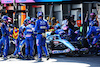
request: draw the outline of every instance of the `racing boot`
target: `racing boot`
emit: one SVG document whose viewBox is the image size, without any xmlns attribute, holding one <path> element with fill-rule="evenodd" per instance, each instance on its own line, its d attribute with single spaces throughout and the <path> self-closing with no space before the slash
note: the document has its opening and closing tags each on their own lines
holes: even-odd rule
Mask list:
<svg viewBox="0 0 100 67">
<path fill-rule="evenodd" d="M 9 59 L 7 57 L 3 57 L 4 61 L 5 60 Z"/>
<path fill-rule="evenodd" d="M 12 54 L 11 56 L 10 54 L 10 58 L 16 58 L 16 56 Z"/>
<path fill-rule="evenodd" d="M 35 61 L 40 62 L 43 60 L 40 58 L 39 58 Z"/>
<path fill-rule="evenodd" d="M 3 56 L 3 59 L 6 60 L 9 58 Z"/>
<path fill-rule="evenodd" d="M 28 56 L 26 54 L 24 58 L 26 60 L 28 60 Z"/>
<path fill-rule="evenodd" d="M 34 57 L 32 56 L 30 56 L 30 60 L 34 60 Z"/>
<path fill-rule="evenodd" d="M 24 57 L 21 52 L 18 52 L 17 57 L 19 59 L 24 59 Z"/>
<path fill-rule="evenodd" d="M 20 59 L 24 59 L 24 58 L 21 54 L 19 55 L 18 53 L 17 58 Z"/>
<path fill-rule="evenodd" d="M 48 56 L 46 56 L 46 57 L 48 61 L 50 57 Z"/>
</svg>

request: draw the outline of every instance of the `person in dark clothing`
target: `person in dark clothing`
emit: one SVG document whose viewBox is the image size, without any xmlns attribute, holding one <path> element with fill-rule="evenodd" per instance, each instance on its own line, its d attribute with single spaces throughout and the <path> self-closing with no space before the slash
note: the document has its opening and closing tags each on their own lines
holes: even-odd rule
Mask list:
<svg viewBox="0 0 100 67">
<path fill-rule="evenodd" d="M 71 17 L 70 20 L 68 24 L 69 28 L 72 28 L 70 29 L 74 30 L 74 26 L 76 23 Z"/>
</svg>

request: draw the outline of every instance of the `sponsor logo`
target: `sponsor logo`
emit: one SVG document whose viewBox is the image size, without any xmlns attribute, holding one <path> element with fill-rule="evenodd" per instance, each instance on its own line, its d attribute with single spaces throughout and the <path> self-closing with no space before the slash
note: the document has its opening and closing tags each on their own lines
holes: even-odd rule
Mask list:
<svg viewBox="0 0 100 67">
<path fill-rule="evenodd" d="M 58 44 L 60 42 L 58 41 L 54 41 L 54 44 Z"/>
<path fill-rule="evenodd" d="M 19 2 L 24 2 L 28 0 L 26 0 L 19 0 Z"/>
<path fill-rule="evenodd" d="M 87 48 L 84 48 L 80 49 L 80 51 L 87 51 L 89 49 Z"/>
<path fill-rule="evenodd" d="M 100 31 L 100 29 L 95 30 L 98 31 Z"/>
<path fill-rule="evenodd" d="M 45 25 L 47 24 L 43 21 L 40 21 L 40 25 Z"/>
<path fill-rule="evenodd" d="M 70 49 L 65 49 L 67 50 L 55 50 L 51 52 L 54 54 L 65 53 L 67 53 L 71 51 Z"/>
<path fill-rule="evenodd" d="M 46 26 L 42 26 L 39 28 L 43 29 L 46 29 Z"/>
<path fill-rule="evenodd" d="M 12 3 L 12 1 L 11 0 L 9 1 L 4 1 L 4 3 Z"/>
</svg>

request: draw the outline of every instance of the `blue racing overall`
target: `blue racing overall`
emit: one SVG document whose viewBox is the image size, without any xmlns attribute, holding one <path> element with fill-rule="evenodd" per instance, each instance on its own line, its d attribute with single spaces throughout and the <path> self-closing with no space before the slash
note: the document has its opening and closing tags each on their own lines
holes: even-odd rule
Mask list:
<svg viewBox="0 0 100 67">
<path fill-rule="evenodd" d="M 9 30 L 7 26 L 7 24 L 3 23 L 2 22 L 1 30 L 2 34 L 2 38 L 0 40 L 0 54 L 1 52 L 1 46 L 4 44 L 3 57 L 6 57 L 8 55 L 9 43 L 9 36 L 8 38 L 9 34 Z"/>
<path fill-rule="evenodd" d="M 96 44 L 97 40 L 98 41 L 100 37 L 100 28 L 96 26 L 92 26 L 94 27 L 90 27 L 90 29 L 87 34 L 86 38 L 91 37 L 91 34 L 93 34 L 94 38 L 93 36 L 93 40 L 91 44 L 93 45 Z M 90 45 L 90 40 L 88 40 L 88 41 Z"/>
<path fill-rule="evenodd" d="M 23 29 L 27 27 L 23 24 L 19 29 L 19 36 L 18 34 L 19 45 L 18 54 L 21 55 L 21 49 L 23 45 L 25 42 L 25 36 L 23 30 Z"/>
<path fill-rule="evenodd" d="M 44 31 L 49 29 L 47 22 L 42 19 L 40 19 L 36 21 L 35 31 L 37 31 L 38 35 L 37 33 L 36 41 L 38 54 L 38 58 L 41 58 L 42 56 L 42 51 L 41 47 L 42 47 L 47 57 L 48 55 L 47 50 L 45 46 L 45 43 L 46 39 L 43 34 L 46 32 Z"/>
<path fill-rule="evenodd" d="M 33 29 L 32 31 L 31 25 L 27 25 L 29 26 L 26 26 L 26 29 L 24 33 L 25 35 L 25 43 L 26 41 L 25 50 L 25 56 L 31 56 L 32 57 L 33 56 L 34 46 L 34 41 L 33 43 L 34 38 Z M 29 49 L 30 47 L 30 51 Z"/>
</svg>

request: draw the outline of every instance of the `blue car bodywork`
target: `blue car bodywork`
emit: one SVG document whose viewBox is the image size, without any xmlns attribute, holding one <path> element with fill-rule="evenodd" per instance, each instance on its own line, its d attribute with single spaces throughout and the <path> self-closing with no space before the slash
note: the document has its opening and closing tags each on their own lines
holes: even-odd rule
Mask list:
<svg viewBox="0 0 100 67">
<path fill-rule="evenodd" d="M 66 53 L 77 51 L 78 51 L 78 48 L 76 48 L 68 41 L 64 39 L 61 39 L 60 35 L 54 34 L 56 35 L 48 35 L 46 38 L 46 43 L 52 45 L 54 45 L 49 43 L 52 41 L 53 41 L 55 47 L 56 46 L 62 46 L 63 48 L 63 46 L 67 48 L 61 49 L 59 50 L 58 48 L 57 50 L 55 49 L 50 51 L 49 49 L 49 53 L 53 54 Z M 50 33 L 49 32 L 49 34 L 50 34 Z M 61 44 L 60 45 L 60 43 L 61 43 Z"/>
<path fill-rule="evenodd" d="M 87 54 L 88 52 L 88 48 L 79 48 L 74 44 L 73 43 L 68 41 L 69 40 L 64 39 L 63 40 L 59 34 L 57 34 L 51 35 L 51 32 L 47 32 L 46 35 L 47 35 L 46 40 L 46 44 L 47 42 L 48 46 L 50 45 L 51 46 L 53 45 L 54 49 L 52 49 L 52 47 L 49 47 L 47 48 L 50 50 L 48 50 L 50 54 L 62 54 L 60 53 L 71 54 L 71 52 L 74 56 L 76 54 L 78 56 L 83 54 Z M 59 48 L 60 45 L 60 50 Z M 58 47 L 57 48 L 57 46 L 58 46 Z M 55 50 L 55 48 L 56 48 L 56 49 Z"/>
</svg>

